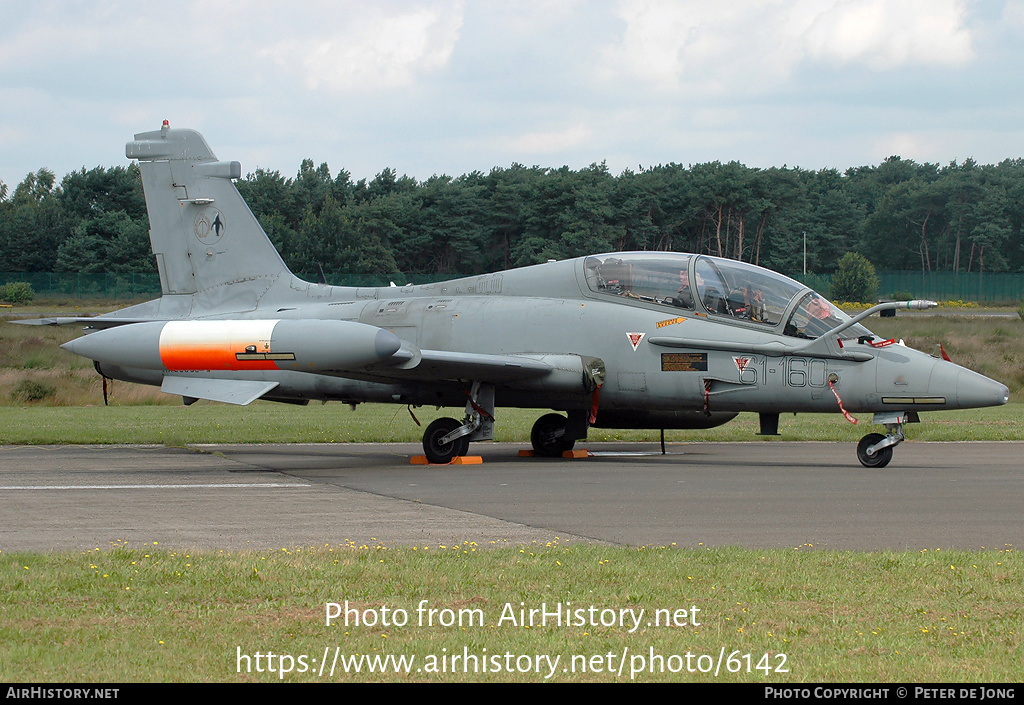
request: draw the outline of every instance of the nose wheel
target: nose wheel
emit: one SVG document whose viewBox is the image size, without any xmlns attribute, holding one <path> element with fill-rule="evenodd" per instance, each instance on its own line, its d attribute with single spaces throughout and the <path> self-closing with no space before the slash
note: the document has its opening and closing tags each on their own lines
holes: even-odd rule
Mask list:
<svg viewBox="0 0 1024 705">
<path fill-rule="evenodd" d="M 894 447 L 905 440 L 902 428 L 904 423 L 918 421 L 917 414 L 913 412 L 899 412 L 897 413 L 881 413 L 875 414 L 874 423 L 884 424 L 886 428 L 886 434 L 873 433 L 865 436 L 859 441 L 857 448 L 857 458 L 863 466 L 871 468 L 881 468 L 887 466 L 892 458 Z"/>
<path fill-rule="evenodd" d="M 858 459 L 863 466 L 873 468 L 882 468 L 889 464 L 892 458 L 893 453 L 892 446 L 886 446 L 873 451 L 881 441 L 885 440 L 886 437 L 878 433 L 873 433 L 864 436 L 859 442 L 857 448 L 857 455 Z"/>
</svg>

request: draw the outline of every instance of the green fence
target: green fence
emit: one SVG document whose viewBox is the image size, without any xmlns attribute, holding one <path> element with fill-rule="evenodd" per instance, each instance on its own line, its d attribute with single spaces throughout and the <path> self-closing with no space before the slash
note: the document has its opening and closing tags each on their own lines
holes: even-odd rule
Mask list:
<svg viewBox="0 0 1024 705">
<path fill-rule="evenodd" d="M 159 275 L 155 273 L 63 273 L 41 272 L 0 272 L 0 286 L 9 282 L 29 282 L 37 298 L 115 299 L 155 298 L 161 295 Z M 326 278 L 329 284 L 337 286 L 372 287 L 388 287 L 392 281 L 399 286 L 409 283 L 421 284 L 456 278 L 463 275 L 422 274 L 396 278 L 384 275 L 362 274 L 327 274 Z M 320 280 L 320 273 L 297 275 L 307 281 L 316 282 Z"/>
<path fill-rule="evenodd" d="M 984 303 L 1013 302 L 1024 300 L 1024 273 L 972 273 L 901 271 L 878 272 L 879 283 L 878 298 L 901 298 L 909 293 L 910 298 L 940 301 L 959 300 Z M 830 287 L 831 275 L 825 274 L 794 275 L 793 277 L 827 296 Z"/>
<path fill-rule="evenodd" d="M 0 284 L 11 282 L 29 282 L 37 298 L 95 298 L 118 299 L 151 298 L 160 296 L 161 290 L 159 276 L 154 273 L 89 273 L 15 272 L 0 272 Z"/>
<path fill-rule="evenodd" d="M 997 273 L 909 272 L 879 272 L 879 298 L 890 298 L 897 294 L 938 301 L 957 300 L 984 302 L 1016 302 L 1024 300 L 1024 274 Z M 38 298 L 91 298 L 124 299 L 159 297 L 161 292 L 158 274 L 152 273 L 54 273 L 0 272 L 0 285 L 10 282 L 28 281 Z M 384 275 L 327 274 L 327 281 L 332 285 L 369 287 L 388 286 L 392 279 Z M 829 290 L 831 275 L 807 274 L 793 277 L 826 295 Z M 456 278 L 461 275 L 406 275 L 393 281 L 400 286 L 409 283 L 419 284 Z M 299 275 L 308 281 L 319 281 L 318 274 Z"/>
<path fill-rule="evenodd" d="M 879 293 L 884 298 L 899 292 L 909 292 L 916 298 L 932 299 L 937 301 L 956 300 L 983 302 L 1007 302 L 1024 300 L 1024 274 L 996 273 L 970 273 L 934 272 L 930 273 L 912 272 L 884 272 L 879 275 L 880 282 Z"/>
</svg>

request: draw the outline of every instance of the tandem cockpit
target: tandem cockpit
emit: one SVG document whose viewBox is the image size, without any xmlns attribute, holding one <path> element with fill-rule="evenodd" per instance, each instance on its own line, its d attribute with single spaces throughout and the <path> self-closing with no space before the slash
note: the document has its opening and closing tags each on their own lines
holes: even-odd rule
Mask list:
<svg viewBox="0 0 1024 705">
<path fill-rule="evenodd" d="M 594 293 L 668 307 L 699 316 L 707 316 L 796 338 L 815 339 L 851 319 L 824 297 L 793 279 L 761 267 L 733 260 L 708 256 L 666 252 L 633 252 L 590 256 L 584 262 L 587 286 Z M 872 334 L 856 323 L 848 333 L 854 337 Z"/>
</svg>

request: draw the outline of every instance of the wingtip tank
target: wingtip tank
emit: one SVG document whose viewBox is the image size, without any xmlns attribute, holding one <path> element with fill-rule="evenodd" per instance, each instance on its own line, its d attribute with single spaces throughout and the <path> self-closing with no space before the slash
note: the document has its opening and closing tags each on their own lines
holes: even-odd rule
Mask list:
<svg viewBox="0 0 1024 705">
<path fill-rule="evenodd" d="M 125 367 L 183 372 L 213 370 L 287 370 L 311 372 L 357 369 L 390 357 L 401 348 L 401 340 L 389 331 L 370 325 L 348 321 L 300 320 L 187 320 L 140 323 L 99 330 L 64 344 L 64 349 L 101 362 Z"/>
</svg>

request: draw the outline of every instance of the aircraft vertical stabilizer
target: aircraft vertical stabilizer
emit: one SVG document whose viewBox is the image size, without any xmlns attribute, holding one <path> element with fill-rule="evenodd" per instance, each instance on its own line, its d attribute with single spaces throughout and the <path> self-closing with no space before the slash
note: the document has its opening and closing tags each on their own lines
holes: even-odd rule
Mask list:
<svg viewBox="0 0 1024 705">
<path fill-rule="evenodd" d="M 237 162 L 218 161 L 201 135 L 193 130 L 169 128 L 166 123 L 161 130 L 136 134 L 134 140 L 126 145 L 126 156 L 139 162 L 149 215 L 151 243 L 158 265 L 163 295 L 194 295 L 198 309 L 229 308 L 235 310 L 250 310 L 282 274 L 290 275 L 285 264 L 232 182 L 241 176 L 241 165 Z"/>
</svg>

